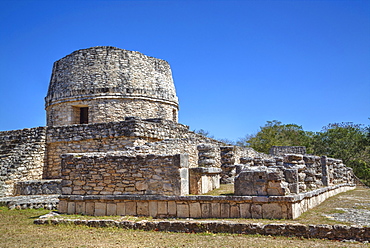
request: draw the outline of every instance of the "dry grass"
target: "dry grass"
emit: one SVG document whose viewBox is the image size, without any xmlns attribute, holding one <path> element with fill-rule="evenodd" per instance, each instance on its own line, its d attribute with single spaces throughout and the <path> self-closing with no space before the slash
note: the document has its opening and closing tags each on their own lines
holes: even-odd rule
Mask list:
<svg viewBox="0 0 370 248">
<path fill-rule="evenodd" d="M 233 195 L 234 193 L 234 184 L 222 184 L 221 183 L 220 188 L 214 190 L 204 194 L 205 195 L 211 195 L 215 196 L 224 195 Z"/>
<path fill-rule="evenodd" d="M 200 234 L 171 233 L 150 231 L 148 232 L 143 231 L 125 230 L 117 228 L 93 228 L 84 226 L 64 225 L 53 226 L 47 225 L 36 225 L 32 224 L 35 218 L 48 212 L 47 210 L 10 210 L 0 207 L 0 247 L 370 247 L 360 243 L 346 243 L 335 241 L 307 239 L 279 237 L 248 235 L 216 234 L 210 234 L 206 233 Z M 288 222 L 310 224 L 334 224 L 333 220 L 328 219 L 322 216 L 322 214 L 334 211 L 336 207 L 350 207 L 357 202 L 369 201 L 370 197 L 370 190 L 360 188 L 353 191 L 344 193 L 331 198 L 319 206 L 307 212 L 298 219 L 286 221 L 282 220 L 237 220 L 243 222 L 258 222 L 267 223 L 272 222 L 276 223 L 283 222 Z M 134 217 L 126 217 L 133 219 L 139 219 Z M 77 218 L 82 216 L 73 216 Z"/>
</svg>

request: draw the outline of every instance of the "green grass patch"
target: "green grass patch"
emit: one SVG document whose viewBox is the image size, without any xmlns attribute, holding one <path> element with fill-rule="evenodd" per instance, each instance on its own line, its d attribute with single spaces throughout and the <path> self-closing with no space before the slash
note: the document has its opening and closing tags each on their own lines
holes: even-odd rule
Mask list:
<svg viewBox="0 0 370 248">
<path fill-rule="evenodd" d="M 220 188 L 212 190 L 212 191 L 202 194 L 204 195 L 220 196 L 223 195 L 234 195 L 234 184 L 222 184 L 221 183 Z"/>
</svg>

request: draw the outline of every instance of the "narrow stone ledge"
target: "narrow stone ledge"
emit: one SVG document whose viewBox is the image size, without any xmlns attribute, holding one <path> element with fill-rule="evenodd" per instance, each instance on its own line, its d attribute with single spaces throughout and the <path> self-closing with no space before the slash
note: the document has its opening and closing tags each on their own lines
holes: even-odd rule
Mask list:
<svg viewBox="0 0 370 248">
<path fill-rule="evenodd" d="M 179 196 L 152 195 L 133 195 L 129 194 L 125 195 L 62 195 L 58 198 L 60 199 L 77 201 L 92 200 L 102 200 L 106 201 L 121 200 L 131 200 L 150 201 L 154 200 L 171 201 L 229 201 L 252 202 L 259 202 L 263 203 L 268 202 L 296 202 L 301 201 L 306 198 L 310 198 L 321 194 L 327 192 L 343 187 L 356 187 L 352 184 L 341 184 L 339 185 L 331 186 L 323 188 L 308 192 L 295 195 L 279 196 L 219 196 L 201 195 Z"/>
<path fill-rule="evenodd" d="M 274 223 L 270 224 L 253 223 L 245 224 L 222 220 L 216 221 L 153 221 L 143 220 L 138 222 L 130 221 L 101 220 L 59 219 L 36 219 L 33 224 L 42 225 L 54 225 L 63 224 L 84 225 L 92 227 L 115 227 L 119 228 L 149 231 L 155 230 L 158 231 L 172 232 L 195 233 L 209 232 L 214 233 L 249 234 L 254 234 L 278 236 L 298 237 L 322 239 L 337 240 L 354 240 L 367 243 L 370 239 L 370 227 L 351 226 L 341 225 L 314 225 L 292 224 L 278 224 Z"/>
<path fill-rule="evenodd" d="M 221 168 L 209 167 L 197 167 L 195 168 L 191 168 L 192 171 L 196 173 L 207 174 L 218 174 L 222 172 L 222 169 Z"/>
</svg>

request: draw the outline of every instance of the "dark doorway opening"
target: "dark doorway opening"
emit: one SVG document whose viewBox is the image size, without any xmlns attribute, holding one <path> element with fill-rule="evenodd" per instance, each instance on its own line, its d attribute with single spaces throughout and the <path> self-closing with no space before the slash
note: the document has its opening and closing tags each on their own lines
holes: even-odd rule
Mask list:
<svg viewBox="0 0 370 248">
<path fill-rule="evenodd" d="M 88 107 L 81 107 L 80 110 L 80 124 L 88 124 Z"/>
</svg>

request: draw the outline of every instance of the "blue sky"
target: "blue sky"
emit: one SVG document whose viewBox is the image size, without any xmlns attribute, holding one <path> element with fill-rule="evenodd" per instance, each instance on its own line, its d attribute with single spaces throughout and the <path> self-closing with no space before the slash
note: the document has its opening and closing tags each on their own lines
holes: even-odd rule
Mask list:
<svg viewBox="0 0 370 248">
<path fill-rule="evenodd" d="M 246 1 L 79 1 L 65 0 L 13 1 L 0 0 L 0 131 L 28 128 L 45 125 L 44 99 L 46 95 L 53 62 L 79 49 L 104 45 L 142 52 L 147 55 L 163 59 L 170 63 L 180 103 L 179 122 L 190 126 L 191 130 L 205 129 L 218 138 L 227 138 L 233 140 L 255 132 L 269 120 L 278 120 L 286 124 L 292 123 L 300 125 L 307 131 L 320 131 L 323 126 L 335 122 L 351 122 L 369 125 L 370 109 L 370 1 L 351 0 L 347 1 L 299 1 Z"/>
</svg>

